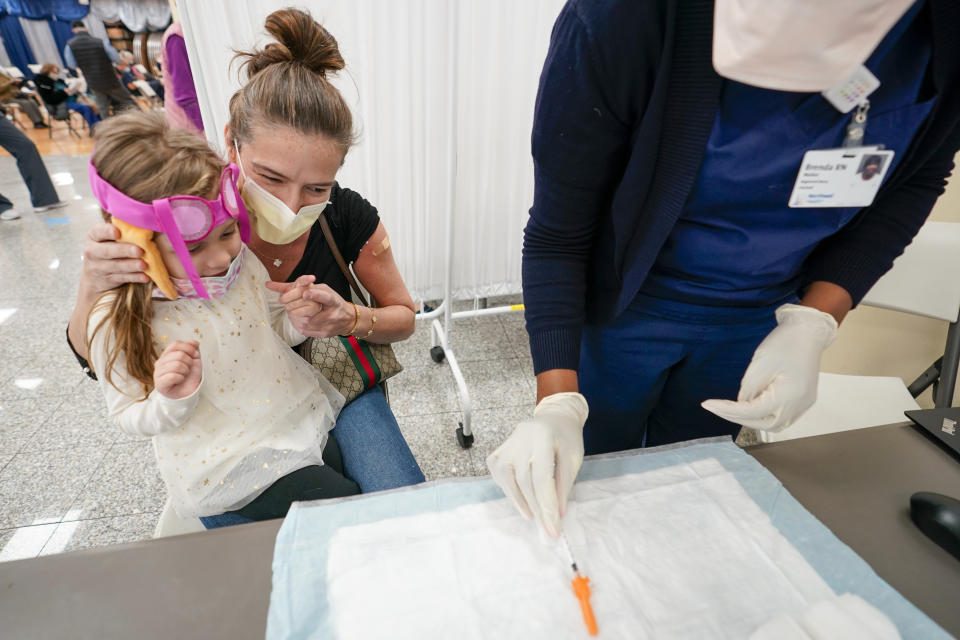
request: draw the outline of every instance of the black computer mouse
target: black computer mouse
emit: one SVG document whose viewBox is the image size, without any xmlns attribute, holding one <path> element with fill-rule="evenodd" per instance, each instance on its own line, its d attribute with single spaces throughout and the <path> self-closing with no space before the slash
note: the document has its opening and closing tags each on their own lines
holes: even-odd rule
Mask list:
<svg viewBox="0 0 960 640">
<path fill-rule="evenodd" d="M 940 494 L 931 492 L 919 492 L 912 495 L 910 500 L 911 506 L 910 510 L 911 518 L 918 528 L 931 539 L 955 557 L 960 561 L 960 500 Z"/>
</svg>

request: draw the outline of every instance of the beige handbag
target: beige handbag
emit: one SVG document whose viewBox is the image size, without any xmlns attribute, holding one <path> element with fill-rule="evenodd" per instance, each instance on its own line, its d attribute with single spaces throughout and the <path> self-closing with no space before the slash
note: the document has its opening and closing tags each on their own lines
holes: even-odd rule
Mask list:
<svg viewBox="0 0 960 640">
<path fill-rule="evenodd" d="M 304 359 L 318 369 L 322 374 L 344 397 L 348 403 L 367 390 L 395 375 L 402 370 L 391 345 L 371 343 L 351 335 L 347 337 L 337 336 L 326 338 L 309 338 L 298 346 L 297 350 Z M 368 304 L 366 298 L 345 262 L 334 240 L 325 216 L 321 213 L 319 220 L 321 229 L 337 263 L 360 301 L 367 306 L 375 306 Z"/>
</svg>

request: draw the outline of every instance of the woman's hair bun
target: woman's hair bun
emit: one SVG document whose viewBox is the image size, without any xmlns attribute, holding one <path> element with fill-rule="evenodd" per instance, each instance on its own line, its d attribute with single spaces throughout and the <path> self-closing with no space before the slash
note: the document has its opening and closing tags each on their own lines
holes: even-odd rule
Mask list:
<svg viewBox="0 0 960 640">
<path fill-rule="evenodd" d="M 246 72 L 248 79 L 273 64 L 293 64 L 300 65 L 321 76 L 329 72 L 335 72 L 344 68 L 345 64 L 338 47 L 336 39 L 308 13 L 297 9 L 287 8 L 275 11 L 266 18 L 265 29 L 277 41 L 267 44 L 264 48 L 246 52 L 240 52 L 237 57 L 245 58 L 242 67 Z"/>
</svg>

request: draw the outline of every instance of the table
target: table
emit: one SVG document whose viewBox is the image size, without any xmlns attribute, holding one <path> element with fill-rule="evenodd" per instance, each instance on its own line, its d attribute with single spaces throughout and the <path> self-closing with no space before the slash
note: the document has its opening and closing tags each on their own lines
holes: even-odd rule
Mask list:
<svg viewBox="0 0 960 640">
<path fill-rule="evenodd" d="M 838 537 L 860 555 L 878 575 L 954 636 L 960 637 L 960 562 L 925 536 L 909 519 L 909 498 L 916 491 L 932 491 L 960 498 L 960 461 L 911 424 L 870 428 L 754 446 L 746 450 L 777 477 L 790 493 Z"/>
<path fill-rule="evenodd" d="M 273 543 L 281 521 L 269 521 L 195 534 L 101 548 L 0 564 L 0 637 L 89 638 L 263 638 L 270 595 Z M 956 495 L 960 484 L 960 463 L 911 426 L 893 425 L 761 445 L 747 451 L 771 471 L 802 504 L 873 566 L 877 573 L 952 634 L 960 636 L 960 612 L 956 594 L 960 593 L 960 563 L 921 534 L 908 519 L 909 496 L 915 491 L 928 490 Z"/>
</svg>

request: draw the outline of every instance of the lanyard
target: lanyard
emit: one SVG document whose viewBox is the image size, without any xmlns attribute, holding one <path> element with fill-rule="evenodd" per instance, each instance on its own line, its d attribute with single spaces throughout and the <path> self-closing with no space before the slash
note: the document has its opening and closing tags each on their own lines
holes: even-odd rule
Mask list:
<svg viewBox="0 0 960 640">
<path fill-rule="evenodd" d="M 849 123 L 846 128 L 846 134 L 842 146 L 845 148 L 861 146 L 865 134 L 867 122 L 867 113 L 870 107 L 870 100 L 864 99 L 857 107 Z"/>
</svg>

